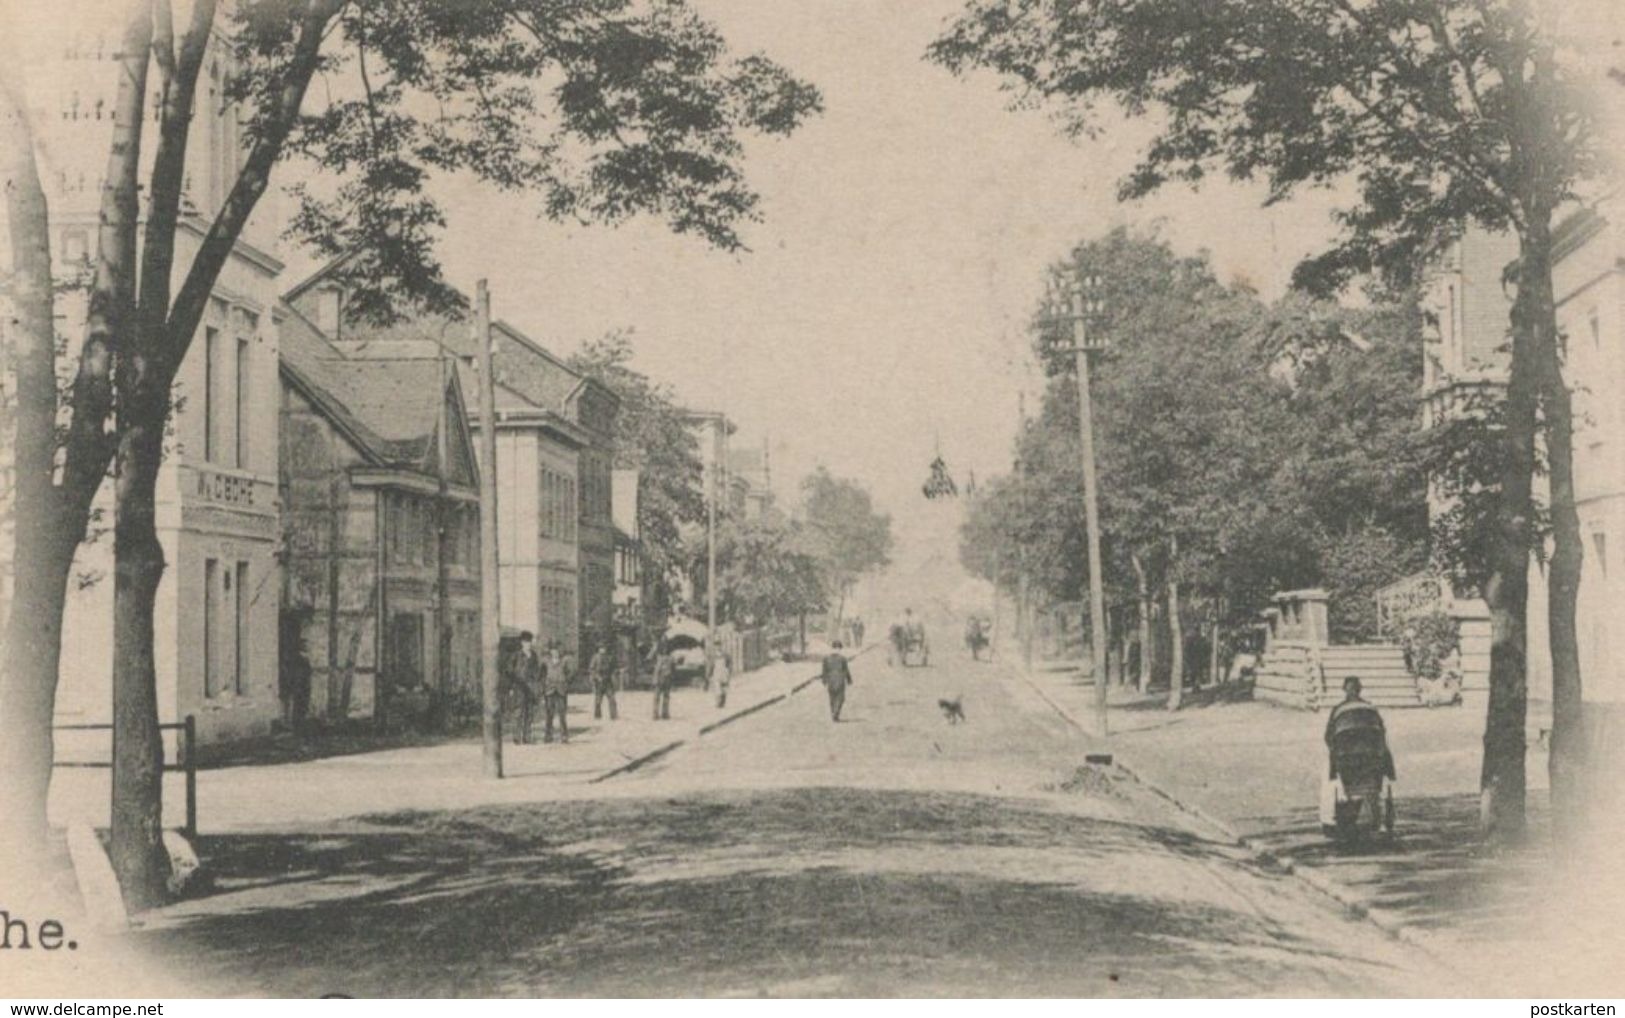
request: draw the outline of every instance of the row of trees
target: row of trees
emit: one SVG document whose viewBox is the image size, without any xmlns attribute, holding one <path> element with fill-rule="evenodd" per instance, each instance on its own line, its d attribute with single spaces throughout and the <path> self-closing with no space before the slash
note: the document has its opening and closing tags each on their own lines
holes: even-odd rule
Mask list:
<svg viewBox="0 0 1625 1018">
<path fill-rule="evenodd" d="M 1349 640 L 1370 639 L 1375 625 L 1374 590 L 1426 564 L 1428 541 L 1426 494 L 1428 449 L 1419 433 L 1422 360 L 1419 314 L 1409 299 L 1380 300 L 1357 312 L 1295 294 L 1269 306 L 1243 285 L 1223 286 L 1203 257 L 1178 257 L 1164 241 L 1122 230 L 1080 246 L 1059 273 L 1080 266 L 1100 280 L 1106 307 L 1095 326 L 1111 343 L 1093 378 L 1106 593 L 1120 628 L 1114 639 L 1138 647 L 1138 682 L 1168 681 L 1171 707 L 1178 707 L 1183 677 L 1207 664 L 1182 660 L 1186 619 L 1206 623 L 1208 647 L 1218 647 L 1220 631 L 1248 626 L 1273 591 L 1324 584 L 1332 595 L 1334 637 Z M 962 538 L 962 558 L 972 571 L 1012 590 L 1024 575 L 1038 599 L 1069 602 L 1086 597 L 1076 387 L 1059 377 L 1046 390 L 1039 414 L 1017 438 L 1017 471 L 984 487 L 971 509 Z M 1034 346 L 1043 356 L 1051 326 L 1040 320 Z"/>
<path fill-rule="evenodd" d="M 859 482 L 836 476 L 821 466 L 802 480 L 800 509 L 789 515 L 772 507 L 754 518 L 727 517 L 719 529 L 717 559 L 719 613 L 724 618 L 743 623 L 768 624 L 833 609 L 831 632 L 838 632 L 851 592 L 861 577 L 887 565 L 893 542 L 890 517 L 874 507 L 870 493 Z M 690 575 L 695 579 L 697 596 L 703 598 L 708 587 L 704 549 L 700 544 L 691 557 Z"/>
<path fill-rule="evenodd" d="M 1267 183 L 1273 201 L 1305 188 L 1347 181 L 1356 197 L 1338 214 L 1343 235 L 1330 251 L 1299 266 L 1298 283 L 1325 294 L 1371 272 L 1396 285 L 1412 282 L 1441 235 L 1469 224 L 1517 236 L 1519 255 L 1510 281 L 1517 289 L 1508 326 L 1509 372 L 1491 430 L 1483 433 L 1495 467 L 1475 571 L 1493 619 L 1490 694 L 1481 779 L 1481 819 L 1488 834 L 1516 835 L 1524 829 L 1528 562 L 1543 540 L 1534 496 L 1539 435 L 1550 487 L 1549 623 L 1553 679 L 1552 790 L 1556 827 L 1566 833 L 1579 818 L 1582 764 L 1581 691 L 1575 609 L 1583 553 L 1573 482 L 1571 395 L 1563 376 L 1552 281 L 1553 221 L 1580 188 L 1606 170 L 1593 104 L 1599 83 L 1582 78 L 1597 63 L 1564 50 L 1563 5 L 1507 0 L 972 0 L 930 49 L 930 57 L 957 72 L 991 68 L 1024 104 L 1048 105 L 1074 135 L 1094 132 L 1100 105 L 1154 120 L 1155 136 L 1120 191 L 1124 197 L 1142 196 L 1171 181 L 1197 183 L 1214 170 Z"/>
<path fill-rule="evenodd" d="M 58 362 L 49 202 L 40 177 L 41 144 L 17 30 L 0 25 L 0 127 L 3 131 L 13 409 L 15 582 L 0 669 L 1 868 L 14 874 L 37 864 L 43 849 L 66 584 L 104 480 L 111 471 L 115 519 L 112 861 L 129 905 L 140 909 L 163 899 L 168 862 L 161 840 L 161 764 L 153 638 L 153 604 L 166 564 L 155 526 L 154 499 L 175 380 L 220 274 L 278 166 L 293 159 L 304 164 L 289 233 L 321 254 L 353 253 L 344 270 L 352 315 L 387 320 L 403 307 L 460 314 L 460 297 L 444 279 L 433 248 L 446 214 L 430 186 L 435 174 L 466 173 L 496 188 L 534 193 L 541 213 L 557 220 L 613 222 L 646 212 L 726 250 L 740 249 L 739 227 L 757 218 L 758 199 L 743 175 L 743 134 L 788 134 L 820 107 L 818 92 L 763 56 L 733 57 L 718 32 L 680 0 L 615 0 L 572 6 L 544 0 L 244 0 L 224 6 L 216 0 L 127 0 L 122 5 L 111 135 L 104 165 L 83 168 L 103 184 L 89 311 L 75 363 Z M 194 142 L 200 69 L 211 55 L 230 70 L 227 94 L 243 127 L 240 167 L 194 256 L 177 259 L 176 234 L 187 211 L 185 171 Z M 66 399 L 58 398 L 59 375 L 73 379 Z"/>
</svg>

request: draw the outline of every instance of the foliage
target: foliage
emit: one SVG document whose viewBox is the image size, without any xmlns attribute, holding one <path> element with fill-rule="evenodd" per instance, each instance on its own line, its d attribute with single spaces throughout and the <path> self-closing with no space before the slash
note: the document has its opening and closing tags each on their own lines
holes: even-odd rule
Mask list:
<svg viewBox="0 0 1625 1018">
<path fill-rule="evenodd" d="M 845 592 L 862 574 L 887 565 L 893 541 L 889 515 L 875 510 L 870 493 L 859 482 L 834 476 L 825 467 L 820 467 L 801 481 L 803 499 L 801 521 L 808 549 L 818 562 L 828 590 Z"/>
<path fill-rule="evenodd" d="M 1576 601 L 1584 552 L 1574 485 L 1571 399 L 1559 344 L 1552 276 L 1554 216 L 1611 158 L 1588 91 L 1598 61 L 1562 51 L 1562 5 L 1500 0 L 972 0 L 931 49 L 931 57 L 958 72 L 990 67 L 1026 102 L 1050 105 L 1075 134 L 1093 130 L 1098 103 L 1111 102 L 1132 117 L 1156 116 L 1155 135 L 1120 192 L 1142 196 L 1169 181 L 1197 182 L 1216 168 L 1242 179 L 1263 178 L 1274 201 L 1307 187 L 1349 182 L 1358 198 L 1337 214 L 1343 233 L 1331 250 L 1298 266 L 1296 281 L 1310 289 L 1333 292 L 1361 273 L 1378 272 L 1390 284 L 1413 282 L 1441 239 L 1466 225 L 1518 235 L 1511 345 L 1502 427 L 1485 435 L 1498 466 L 1486 515 L 1464 505 L 1459 535 L 1495 620 L 1481 790 L 1485 832 L 1515 838 L 1524 827 L 1528 558 L 1539 545 L 1532 499 L 1536 429 L 1543 429 L 1552 496 L 1549 629 L 1553 682 L 1553 815 L 1565 832 L 1577 827 L 1583 745 Z"/>
<path fill-rule="evenodd" d="M 1427 554 L 1426 451 L 1418 440 L 1419 318 L 1407 298 L 1352 312 L 1292 294 L 1269 308 L 1244 289 L 1220 286 L 1203 259 L 1179 257 L 1157 238 L 1119 231 L 1077 248 L 1076 257 L 1099 276 L 1106 309 L 1092 324 L 1110 343 L 1092 371 L 1108 600 L 1133 600 L 1137 594 L 1136 557 L 1154 585 L 1171 574 L 1211 607 L 1222 604 L 1227 624 L 1249 623 L 1277 590 L 1312 585 L 1332 587 L 1335 625 L 1341 635 L 1364 635 L 1375 627 L 1371 596 L 1377 588 L 1419 567 Z M 1071 378 L 1056 378 L 1047 390 L 1039 417 L 1018 436 L 1016 472 L 988 483 L 972 503 L 961 538 L 961 559 L 972 572 L 1009 588 L 1022 570 L 1049 601 L 1077 601 L 1085 590 L 1076 389 Z M 1051 320 L 1040 315 L 1036 343 L 1046 349 Z"/>
<path fill-rule="evenodd" d="M 685 562 L 683 525 L 701 523 L 705 517 L 702 462 L 698 442 L 669 386 L 655 382 L 631 366 L 634 353 L 631 330 L 615 331 L 587 344 L 569 360 L 572 368 L 605 383 L 621 399 L 615 434 L 615 467 L 638 471 L 638 536 L 647 603 L 668 608 Z"/>
<path fill-rule="evenodd" d="M 822 565 L 812 551 L 804 529 L 778 512 L 770 512 L 749 521 L 726 516 L 719 524 L 717 537 L 718 607 L 720 617 L 742 624 L 763 624 L 821 610 L 829 603 Z M 696 585 L 696 596 L 703 601 L 709 581 L 703 541 L 695 543 L 690 569 Z"/>
<path fill-rule="evenodd" d="M 432 247 L 446 212 L 427 187 L 432 176 L 464 172 L 500 189 L 537 194 L 540 212 L 555 220 L 616 223 L 640 213 L 661 217 L 676 233 L 693 233 L 725 251 L 743 248 L 739 225 L 758 219 L 759 200 L 742 171 L 742 133 L 787 134 L 820 108 L 819 92 L 761 55 L 731 58 L 721 34 L 682 0 L 603 0 L 588 4 L 559 4 L 550 0 L 373 0 L 340 5 L 322 53 L 325 102 L 301 115 L 287 132 L 287 154 L 302 157 L 333 181 L 296 183 L 292 234 L 327 255 L 354 253 L 341 272 L 356 291 L 348 310 L 355 316 L 388 321 L 400 296 L 414 297 L 426 310 L 456 310 L 462 298 L 443 279 Z M 234 40 L 243 71 L 233 79 L 232 94 L 261 112 L 285 82 L 296 23 L 287 0 L 260 0 L 239 5 Z M 248 124 L 249 137 L 268 136 L 276 127 L 258 111 Z"/>
<path fill-rule="evenodd" d="M 1401 641 L 1408 667 L 1413 674 L 1425 680 L 1435 680 L 1445 677 L 1454 656 L 1459 650 L 1460 640 L 1459 621 L 1445 612 L 1436 610 L 1428 613 L 1411 617 L 1402 624 Z"/>
<path fill-rule="evenodd" d="M 1120 186 L 1124 196 L 1142 196 L 1171 181 L 1198 183 L 1217 168 L 1239 179 L 1263 178 L 1276 201 L 1300 189 L 1352 177 L 1360 199 L 1339 216 L 1346 232 L 1336 248 L 1301 267 L 1298 280 L 1321 287 L 1340 285 L 1354 273 L 1378 269 L 1408 280 L 1437 235 L 1470 218 L 1491 229 L 1507 228 L 1527 213 L 1526 198 L 1555 208 L 1576 181 L 1595 173 L 1602 157 L 1590 127 L 1594 114 L 1535 5 L 1509 0 L 1112 0 L 970 0 L 961 15 L 930 48 L 930 58 L 958 72 L 991 67 L 1025 100 L 1050 104 L 1071 134 L 1091 133 L 1103 99 L 1132 116 L 1164 115 L 1138 166 Z"/>
</svg>

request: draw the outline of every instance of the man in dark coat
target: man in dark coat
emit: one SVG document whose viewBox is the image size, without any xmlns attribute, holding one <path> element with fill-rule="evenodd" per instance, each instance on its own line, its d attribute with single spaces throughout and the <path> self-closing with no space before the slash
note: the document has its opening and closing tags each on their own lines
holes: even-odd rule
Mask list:
<svg viewBox="0 0 1625 1018">
<path fill-rule="evenodd" d="M 504 677 L 509 700 L 517 704 L 518 719 L 514 737 L 515 744 L 530 744 L 533 740 L 532 734 L 535 706 L 540 692 L 541 674 L 541 664 L 534 647 L 534 635 L 528 631 L 522 631 L 519 637 L 519 647 L 510 657 L 508 663 L 508 674 Z"/>
<path fill-rule="evenodd" d="M 828 692 L 831 717 L 833 722 L 839 722 L 847 687 L 853 682 L 846 656 L 842 653 L 843 645 L 840 641 L 834 641 L 831 652 L 823 658 L 821 678 Z"/>
</svg>

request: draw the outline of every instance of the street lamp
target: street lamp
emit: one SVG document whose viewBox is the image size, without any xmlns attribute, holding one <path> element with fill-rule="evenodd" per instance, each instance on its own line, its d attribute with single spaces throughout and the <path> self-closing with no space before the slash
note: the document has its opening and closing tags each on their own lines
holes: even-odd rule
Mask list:
<svg viewBox="0 0 1625 1018">
<path fill-rule="evenodd" d="M 1055 355 L 1072 355 L 1077 383 L 1087 542 L 1092 661 L 1098 734 L 1104 738 L 1109 732 L 1107 713 L 1106 633 L 1104 613 L 1096 471 L 1090 381 L 1090 354 L 1106 349 L 1106 337 L 1103 330 L 1091 330 L 1088 325 L 1105 310 L 1101 276 L 1075 263 L 1063 293 L 1052 292 L 1052 303 L 1064 305 L 1066 312 L 1052 316 L 1052 321 L 1069 323 L 1071 344 L 1065 346 L 1057 337 L 1051 340 L 1051 350 Z"/>
</svg>

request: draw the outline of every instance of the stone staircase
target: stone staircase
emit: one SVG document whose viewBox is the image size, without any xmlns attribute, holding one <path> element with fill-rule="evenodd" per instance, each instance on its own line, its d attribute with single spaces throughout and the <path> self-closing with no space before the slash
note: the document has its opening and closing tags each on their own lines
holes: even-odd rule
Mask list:
<svg viewBox="0 0 1625 1018">
<path fill-rule="evenodd" d="M 1309 644 L 1277 642 L 1260 662 L 1254 689 L 1255 698 L 1301 709 L 1316 710 L 1332 706 L 1343 699 L 1342 684 L 1345 677 L 1355 674 L 1361 678 L 1364 698 L 1379 708 L 1423 707 L 1416 679 L 1406 666 L 1400 646 L 1384 643 L 1319 646 Z"/>
</svg>

